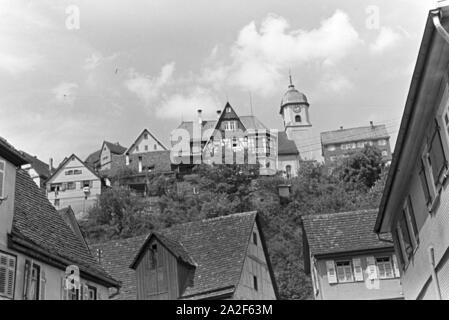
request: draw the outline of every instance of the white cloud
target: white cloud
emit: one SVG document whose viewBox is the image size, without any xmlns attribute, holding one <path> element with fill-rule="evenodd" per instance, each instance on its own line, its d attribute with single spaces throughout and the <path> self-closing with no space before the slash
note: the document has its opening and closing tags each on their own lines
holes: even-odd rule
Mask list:
<svg viewBox="0 0 449 320">
<path fill-rule="evenodd" d="M 171 63 L 164 65 L 161 70 L 159 75 L 156 77 L 152 77 L 139 73 L 134 70 L 129 70 L 128 78 L 125 82 L 125 85 L 128 90 L 136 94 L 140 100 L 141 100 L 147 105 L 155 98 L 159 95 L 161 91 L 172 79 L 175 68 L 175 63 L 171 61 Z"/>
<path fill-rule="evenodd" d="M 351 24 L 348 16 L 345 12 L 337 10 L 331 17 L 322 21 L 318 29 L 308 30 L 289 30 L 290 26 L 287 20 L 280 16 L 270 15 L 263 21 L 258 31 L 255 22 L 251 22 L 241 30 L 231 52 L 231 56 L 233 60 L 231 81 L 246 90 L 256 91 L 263 95 L 267 95 L 276 90 L 280 79 L 285 76 L 285 69 L 298 67 L 311 62 L 317 62 L 325 65 L 332 65 L 347 56 L 355 46 L 361 43 L 358 33 Z"/>
<path fill-rule="evenodd" d="M 185 119 L 192 119 L 196 114 L 198 109 L 202 109 L 204 117 L 211 116 L 217 109 L 221 109 L 223 107 L 212 91 L 201 87 L 190 88 L 187 94 L 176 93 L 164 99 L 161 105 L 157 108 L 156 115 L 161 118 L 167 118 L 180 119 L 181 117 Z"/>
<path fill-rule="evenodd" d="M 13 75 L 16 75 L 28 71 L 32 70 L 38 65 L 40 58 L 35 55 L 22 55 L 22 56 L 7 52 L 0 51 L 0 69 L 2 69 Z"/>
<path fill-rule="evenodd" d="M 323 90 L 331 92 L 339 95 L 343 95 L 347 93 L 349 91 L 354 88 L 354 85 L 349 79 L 342 75 L 337 73 L 328 73 L 323 76 L 323 77 L 320 83 L 319 87 Z"/>
<path fill-rule="evenodd" d="M 72 106 L 76 98 L 76 93 L 78 88 L 78 84 L 71 82 L 64 82 L 54 87 L 52 91 L 55 97 L 56 101 L 66 103 Z"/>
<path fill-rule="evenodd" d="M 376 54 L 381 53 L 397 44 L 403 36 L 398 32 L 395 32 L 392 28 L 386 27 L 382 27 L 374 43 L 371 44 L 370 47 L 371 52 Z"/>
</svg>

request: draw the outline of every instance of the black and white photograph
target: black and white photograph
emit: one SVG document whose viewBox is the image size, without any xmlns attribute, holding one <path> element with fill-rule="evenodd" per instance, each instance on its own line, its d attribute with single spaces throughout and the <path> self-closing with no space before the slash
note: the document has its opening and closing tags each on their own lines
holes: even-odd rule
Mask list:
<svg viewBox="0 0 449 320">
<path fill-rule="evenodd" d="M 0 308 L 13 300 L 111 300 L 178 300 L 159 311 L 178 316 L 274 316 L 282 310 L 275 300 L 449 300 L 449 0 L 14 0 L 0 0 Z"/>
</svg>

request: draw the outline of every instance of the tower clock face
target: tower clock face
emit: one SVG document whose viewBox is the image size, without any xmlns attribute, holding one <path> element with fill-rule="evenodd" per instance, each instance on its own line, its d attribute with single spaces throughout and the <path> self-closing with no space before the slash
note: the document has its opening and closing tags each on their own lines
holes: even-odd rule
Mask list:
<svg viewBox="0 0 449 320">
<path fill-rule="evenodd" d="M 295 113 L 299 113 L 301 111 L 301 107 L 298 105 L 296 106 L 294 106 L 293 109 Z"/>
</svg>

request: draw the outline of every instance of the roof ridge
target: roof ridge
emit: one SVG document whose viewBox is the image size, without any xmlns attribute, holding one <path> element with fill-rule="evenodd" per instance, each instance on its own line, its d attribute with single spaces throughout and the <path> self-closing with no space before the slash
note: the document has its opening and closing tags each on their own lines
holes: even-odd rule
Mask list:
<svg viewBox="0 0 449 320">
<path fill-rule="evenodd" d="M 302 216 L 303 219 L 311 219 L 314 217 L 323 217 L 323 218 L 331 216 L 341 215 L 360 214 L 366 213 L 368 212 L 373 213 L 378 211 L 378 208 L 373 208 L 371 209 L 364 209 L 349 211 L 340 212 L 328 213 L 314 214 L 310 214 Z"/>
<path fill-rule="evenodd" d="M 385 124 L 378 124 L 376 125 L 371 125 L 354 127 L 339 129 L 332 130 L 326 131 L 321 132 L 320 134 L 329 133 L 339 132 L 352 130 L 353 129 L 371 128 L 383 127 L 387 127 L 386 126 Z"/>
</svg>

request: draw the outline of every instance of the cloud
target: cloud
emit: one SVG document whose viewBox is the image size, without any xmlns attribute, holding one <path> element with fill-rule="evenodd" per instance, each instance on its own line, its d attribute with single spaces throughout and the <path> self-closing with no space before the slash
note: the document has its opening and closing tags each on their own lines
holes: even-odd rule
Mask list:
<svg viewBox="0 0 449 320">
<path fill-rule="evenodd" d="M 28 71 L 32 70 L 39 64 L 40 58 L 35 55 L 22 55 L 22 56 L 11 53 L 5 52 L 0 52 L 0 69 L 2 69 L 13 75 L 16 75 Z"/>
<path fill-rule="evenodd" d="M 323 76 L 323 77 L 320 83 L 319 87 L 327 91 L 338 94 L 339 95 L 343 95 L 354 88 L 354 85 L 349 79 L 342 75 L 337 73 L 328 73 Z"/>
<path fill-rule="evenodd" d="M 331 17 L 322 21 L 319 28 L 307 31 L 299 29 L 295 30 L 289 30 L 290 26 L 287 20 L 280 16 L 270 15 L 265 18 L 258 31 L 255 22 L 250 23 L 242 29 L 231 51 L 231 56 L 233 60 L 231 80 L 245 90 L 252 90 L 264 95 L 270 94 L 276 89 L 280 79 L 285 76 L 285 69 L 298 67 L 308 63 L 315 62 L 331 66 L 348 55 L 355 46 L 361 43 L 359 35 L 350 22 L 347 14 L 338 9 Z"/>
<path fill-rule="evenodd" d="M 78 88 L 78 84 L 70 82 L 63 82 L 58 85 L 54 87 L 52 91 L 55 97 L 56 101 L 61 102 L 67 103 L 72 106 L 76 98 L 76 93 Z"/>
<path fill-rule="evenodd" d="M 212 91 L 201 87 L 196 87 L 188 89 L 188 93 L 177 93 L 169 96 L 163 100 L 162 104 L 157 108 L 156 115 L 160 118 L 166 118 L 181 119 L 179 118 L 192 119 L 196 114 L 198 109 L 202 109 L 204 117 L 213 115 L 217 109 L 221 109 L 223 107 Z"/>
<path fill-rule="evenodd" d="M 161 91 L 172 79 L 175 68 L 175 63 L 171 61 L 171 63 L 164 65 L 161 70 L 159 75 L 156 77 L 152 77 L 139 73 L 132 69 L 128 73 L 128 78 L 124 83 L 126 88 L 130 91 L 137 95 L 138 98 L 147 105 L 160 94 Z"/>
<path fill-rule="evenodd" d="M 370 51 L 375 54 L 383 53 L 386 50 L 392 47 L 397 44 L 402 37 L 402 36 L 399 32 L 395 32 L 392 28 L 386 27 L 382 27 L 375 41 L 375 42 L 370 45 Z"/>
</svg>

